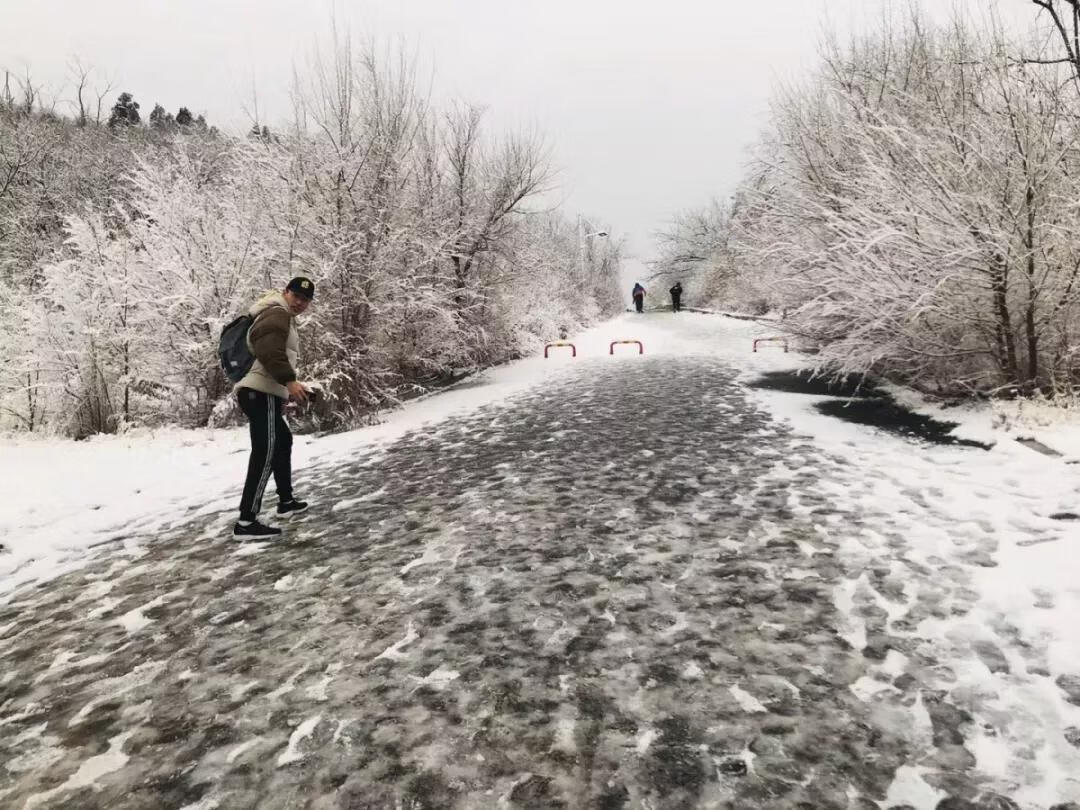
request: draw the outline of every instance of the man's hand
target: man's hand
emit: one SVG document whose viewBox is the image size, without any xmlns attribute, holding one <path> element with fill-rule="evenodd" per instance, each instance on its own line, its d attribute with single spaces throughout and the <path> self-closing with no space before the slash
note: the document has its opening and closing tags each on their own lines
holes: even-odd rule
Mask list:
<svg viewBox="0 0 1080 810">
<path fill-rule="evenodd" d="M 302 384 L 297 381 L 293 381 L 286 384 L 286 386 L 291 398 L 298 402 L 305 402 L 308 398 L 308 393 Z"/>
</svg>

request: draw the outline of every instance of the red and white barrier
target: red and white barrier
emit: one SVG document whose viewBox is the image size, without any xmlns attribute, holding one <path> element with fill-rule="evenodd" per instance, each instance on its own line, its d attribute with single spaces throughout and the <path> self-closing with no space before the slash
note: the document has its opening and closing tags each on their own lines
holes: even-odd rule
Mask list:
<svg viewBox="0 0 1080 810">
<path fill-rule="evenodd" d="M 642 342 L 638 340 L 617 340 L 611 342 L 609 346 L 609 355 L 613 355 L 615 345 L 620 344 L 637 344 L 639 348 L 639 355 L 643 354 L 644 350 Z"/>
<path fill-rule="evenodd" d="M 567 342 L 553 342 L 545 345 L 544 354 L 545 359 L 548 359 L 549 354 L 549 349 L 553 347 L 570 347 L 572 350 L 572 357 L 576 357 L 576 347 L 573 343 Z"/>
</svg>

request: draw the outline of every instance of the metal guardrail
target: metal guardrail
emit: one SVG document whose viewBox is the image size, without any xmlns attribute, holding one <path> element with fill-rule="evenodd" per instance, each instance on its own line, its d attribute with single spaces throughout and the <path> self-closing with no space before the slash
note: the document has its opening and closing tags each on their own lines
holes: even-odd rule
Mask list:
<svg viewBox="0 0 1080 810">
<path fill-rule="evenodd" d="M 549 354 L 549 349 L 553 347 L 570 347 L 572 350 L 572 357 L 576 357 L 576 347 L 573 343 L 567 342 L 553 342 L 545 345 L 544 354 L 545 359 L 548 359 Z"/>
<path fill-rule="evenodd" d="M 639 348 L 639 355 L 644 354 L 644 348 L 642 342 L 639 340 L 617 340 L 611 342 L 609 346 L 609 355 L 613 355 L 615 345 L 620 344 L 637 344 Z"/>
</svg>

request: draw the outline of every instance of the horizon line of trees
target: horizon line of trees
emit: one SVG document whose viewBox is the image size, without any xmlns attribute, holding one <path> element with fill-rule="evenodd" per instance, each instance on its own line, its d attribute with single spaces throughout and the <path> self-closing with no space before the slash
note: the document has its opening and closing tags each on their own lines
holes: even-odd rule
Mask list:
<svg viewBox="0 0 1080 810">
<path fill-rule="evenodd" d="M 72 117 L 41 106 L 29 77 L 0 101 L 0 429 L 59 432 L 77 437 L 139 425 L 208 425 L 230 420 L 233 402 L 215 353 L 220 329 L 267 288 L 281 288 L 291 275 L 311 276 L 320 293 L 302 323 L 302 377 L 321 381 L 327 394 L 304 416 L 313 427 L 336 428 L 358 424 L 373 410 L 476 369 L 525 355 L 563 330 L 575 330 L 621 309 L 618 281 L 622 246 L 616 239 L 582 246 L 576 222 L 543 204 L 553 180 L 549 146 L 539 133 L 491 133 L 482 108 L 461 102 L 440 110 L 420 91 L 413 64 L 402 55 L 354 45 L 346 34 L 295 80 L 293 116 L 273 131 L 257 122 L 245 138 L 225 135 L 183 107 L 174 117 L 157 105 L 144 126 L 135 99 L 123 92 L 103 123 L 103 102 L 81 74 Z"/>
<path fill-rule="evenodd" d="M 816 353 L 817 369 L 828 373 L 883 376 L 946 396 L 1073 395 L 1080 380 L 1080 60 L 1065 34 L 1080 17 L 1080 3 L 1049 0 L 1035 4 L 1056 14 L 1048 29 L 1021 41 L 994 22 L 977 23 L 958 15 L 947 25 L 931 24 L 916 6 L 843 45 L 832 35 L 823 44 L 817 69 L 803 81 L 775 93 L 768 128 L 756 144 L 742 180 L 731 197 L 678 215 L 660 239 L 659 275 L 688 274 L 695 293 L 718 304 L 778 317 L 777 328 Z"/>
<path fill-rule="evenodd" d="M 106 96 L 113 90 L 112 82 L 107 83 L 102 90 L 89 87 L 93 71 L 76 60 L 72 63 L 72 79 L 75 97 L 63 103 L 72 109 L 71 119 L 79 126 L 101 125 Z M 8 111 L 65 118 L 70 117 L 56 111 L 58 99 L 47 104 L 41 87 L 35 84 L 28 70 L 21 80 L 5 69 L 3 86 L 0 90 L 0 105 Z M 181 105 L 175 115 L 169 112 L 159 103 L 155 104 L 145 125 L 154 130 L 172 132 L 192 127 L 203 133 L 218 134 L 218 130 L 207 123 L 204 114 L 194 115 L 188 107 Z M 130 92 L 121 91 L 103 123 L 111 129 L 121 126 L 137 126 L 144 125 L 139 111 L 141 107 Z M 255 123 L 254 134 L 261 134 L 265 128 Z"/>
</svg>

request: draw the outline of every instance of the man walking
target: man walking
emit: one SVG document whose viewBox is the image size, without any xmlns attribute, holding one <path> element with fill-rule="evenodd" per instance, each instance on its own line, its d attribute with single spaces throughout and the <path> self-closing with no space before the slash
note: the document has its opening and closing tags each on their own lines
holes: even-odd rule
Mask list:
<svg viewBox="0 0 1080 810">
<path fill-rule="evenodd" d="M 639 314 L 643 312 L 643 303 L 646 292 L 644 287 L 639 283 L 636 282 L 632 290 L 632 297 L 634 301 L 636 310 Z"/>
<path fill-rule="evenodd" d="M 679 312 L 681 309 L 681 301 L 682 289 L 681 282 L 677 281 L 674 286 L 671 287 L 669 291 L 671 296 L 673 312 Z"/>
<path fill-rule="evenodd" d="M 265 294 L 249 311 L 254 320 L 248 332 L 247 341 L 255 360 L 250 370 L 234 387 L 241 408 L 249 420 L 252 448 L 240 508 L 240 518 L 233 528 L 233 537 L 245 539 L 263 539 L 281 535 L 280 529 L 264 525 L 258 521 L 264 490 L 271 472 L 274 477 L 278 498 L 277 514 L 288 515 L 303 512 L 309 505 L 294 498 L 291 477 L 292 434 L 283 416 L 284 405 L 290 397 L 300 402 L 307 401 L 308 392 L 297 380 L 296 368 L 299 346 L 295 318 L 307 309 L 314 296 L 314 284 L 309 278 L 297 277 L 288 282 L 283 292 L 275 291 Z"/>
</svg>

